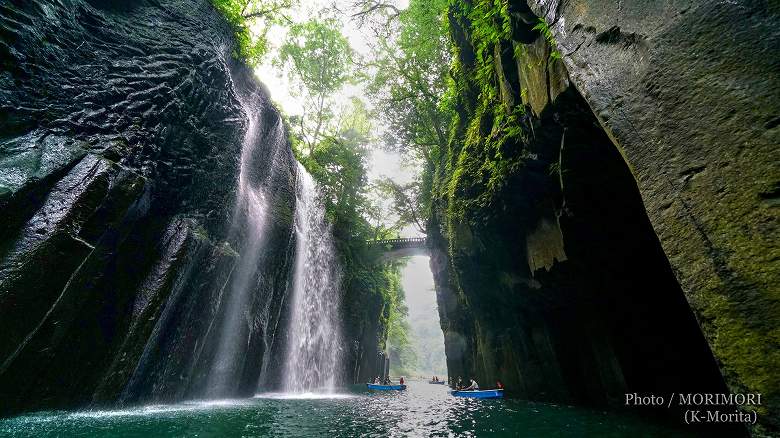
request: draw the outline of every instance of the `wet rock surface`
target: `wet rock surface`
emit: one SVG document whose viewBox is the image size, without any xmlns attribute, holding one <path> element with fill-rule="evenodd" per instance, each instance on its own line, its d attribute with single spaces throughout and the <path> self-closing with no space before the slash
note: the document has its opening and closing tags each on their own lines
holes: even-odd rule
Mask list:
<svg viewBox="0 0 780 438">
<path fill-rule="evenodd" d="M 777 165 L 778 56 L 778 10 L 768 2 L 683 2 L 679 3 L 576 1 L 571 2 L 510 1 L 513 27 L 509 51 L 502 42 L 500 67 L 495 77 L 504 106 L 526 105 L 522 127 L 528 137 L 501 150 L 525 153 L 489 209 L 479 207 L 478 185 L 447 171 L 470 157 L 489 155 L 465 142 L 469 119 L 484 116 L 466 87 L 452 146 L 451 161 L 438 163 L 441 190 L 429 229 L 440 314 L 445 335 L 450 376 L 476 375 L 482 383 L 501 378 L 508 388 L 524 398 L 591 404 L 619 404 L 625 391 L 761 392 L 767 399 L 758 414 L 765 430 L 777 430 L 778 309 L 777 210 L 774 202 L 780 170 Z M 456 12 L 450 15 L 464 70 L 469 75 L 471 24 Z M 545 18 L 556 41 L 556 48 L 533 28 L 540 16 Z M 555 48 L 563 55 L 561 61 L 549 56 Z"/>
<path fill-rule="evenodd" d="M 278 115 L 249 68 L 231 58 L 232 30 L 207 2 L 139 1 L 6 1 L 0 7 L 0 205 L 0 332 L 0 415 L 25 410 L 144 400 L 168 401 L 200 395 L 214 355 L 213 338 L 221 322 L 221 297 L 242 249 L 244 229 L 232 225 L 242 146 L 251 125 L 259 130 L 252 149 L 250 183 L 267 188 L 270 217 L 264 251 L 254 278 L 256 287 L 241 336 L 246 337 L 245 368 L 232 394 L 253 394 L 261 378 L 259 363 L 267 362 L 286 292 L 291 260 L 295 167 Z"/>
<path fill-rule="evenodd" d="M 777 430 L 780 426 L 776 413 L 780 404 L 780 331 L 780 289 L 776 288 L 780 277 L 777 194 L 780 177 L 778 116 L 780 112 L 777 47 L 780 43 L 780 10 L 775 2 L 681 2 L 674 5 L 640 1 L 626 2 L 574 1 L 565 5 L 528 2 L 534 11 L 548 19 L 555 34 L 573 84 L 583 93 L 591 109 L 626 159 L 637 182 L 649 218 L 686 297 L 694 311 L 731 391 L 763 393 L 767 403 L 760 409 L 764 423 Z"/>
</svg>

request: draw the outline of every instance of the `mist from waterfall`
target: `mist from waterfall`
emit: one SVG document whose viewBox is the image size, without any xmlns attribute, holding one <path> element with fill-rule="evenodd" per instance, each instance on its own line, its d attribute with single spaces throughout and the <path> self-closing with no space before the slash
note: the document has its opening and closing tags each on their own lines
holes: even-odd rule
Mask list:
<svg viewBox="0 0 780 438">
<path fill-rule="evenodd" d="M 216 353 L 209 375 L 207 390 L 209 396 L 214 397 L 230 395 L 240 379 L 243 363 L 242 357 L 246 349 L 247 329 L 252 316 L 248 314 L 252 309 L 251 302 L 252 294 L 256 290 L 259 261 L 265 241 L 266 228 L 269 206 L 265 191 L 268 178 L 258 180 L 254 174 L 254 162 L 255 148 L 264 146 L 258 140 L 258 117 L 250 106 L 245 106 L 245 110 L 250 111 L 249 121 L 242 148 L 236 207 L 231 233 L 241 237 L 242 244 L 238 263 L 232 274 L 228 290 L 224 298 L 224 315 L 219 335 Z M 276 136 L 283 134 L 279 125 L 276 130 Z"/>
<path fill-rule="evenodd" d="M 315 182 L 303 167 L 299 164 L 295 218 L 296 248 L 288 344 L 283 387 L 286 392 L 300 392 L 332 391 L 338 379 L 341 338 L 338 322 L 340 271 L 337 261 L 331 226 L 326 222 L 324 204 Z"/>
</svg>

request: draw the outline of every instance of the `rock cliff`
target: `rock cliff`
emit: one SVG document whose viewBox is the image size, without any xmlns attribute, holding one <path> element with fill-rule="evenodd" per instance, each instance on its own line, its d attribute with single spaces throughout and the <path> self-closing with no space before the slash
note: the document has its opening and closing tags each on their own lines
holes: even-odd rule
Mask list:
<svg viewBox="0 0 780 438">
<path fill-rule="evenodd" d="M 231 29 L 208 2 L 79 0 L 3 2 L 0 11 L 0 240 L 0 415 L 31 408 L 73 407 L 113 401 L 173 400 L 205 394 L 225 316 L 224 301 L 249 228 L 238 223 L 245 214 L 235 202 L 239 183 L 263 189 L 268 213 L 264 248 L 251 279 L 255 285 L 236 336 L 242 346 L 235 368 L 235 383 L 223 390 L 227 395 L 252 394 L 263 380 L 289 280 L 293 233 L 291 225 L 295 199 L 295 166 L 280 117 L 250 69 L 230 56 L 234 45 Z M 238 181 L 242 163 L 246 168 L 244 181 Z"/>
<path fill-rule="evenodd" d="M 435 277 L 450 376 L 475 375 L 485 384 L 499 378 L 519 396 L 533 399 L 620 405 L 625 392 L 760 392 L 765 396 L 759 419 L 768 430 L 778 429 L 778 320 L 779 316 L 777 231 L 778 145 L 778 10 L 768 2 L 696 2 L 512 1 L 502 10 L 500 2 L 456 1 L 448 14 L 458 57 L 452 72 L 459 95 L 457 120 L 448 149 L 437 165 L 433 215 L 428 228 L 433 247 L 431 265 Z"/>
</svg>

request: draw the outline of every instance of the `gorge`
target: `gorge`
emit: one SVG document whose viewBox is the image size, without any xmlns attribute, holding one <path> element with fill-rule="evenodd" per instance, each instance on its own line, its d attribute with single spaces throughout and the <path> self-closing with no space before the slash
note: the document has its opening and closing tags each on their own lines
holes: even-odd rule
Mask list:
<svg viewBox="0 0 780 438">
<path fill-rule="evenodd" d="M 768 437 L 780 431 L 780 305 L 777 219 L 780 176 L 778 153 L 780 10 L 774 2 L 514 1 L 453 0 L 429 15 L 442 18 L 454 59 L 446 69 L 450 101 L 452 121 L 437 132 L 422 175 L 425 238 L 401 242 L 382 235 L 366 244 L 364 223 L 340 222 L 334 208 L 360 210 L 321 185 L 324 167 L 295 155 L 292 122 L 278 110 L 238 48 L 235 26 L 209 1 L 13 0 L 0 4 L 0 356 L 0 418 L 44 410 L 102 409 L 254 397 L 263 394 L 338 396 L 339 389 L 384 374 L 393 279 L 399 258 L 429 254 L 450 379 L 474 377 L 484 386 L 500 379 L 510 397 L 537 402 L 620 409 L 627 393 L 761 393 L 756 425 L 726 424 L 703 431 Z M 644 413 L 678 424 L 685 405 Z M 338 155 L 353 129 L 324 152 Z M 599 416 L 581 413 L 584 424 L 599 424 Z"/>
</svg>

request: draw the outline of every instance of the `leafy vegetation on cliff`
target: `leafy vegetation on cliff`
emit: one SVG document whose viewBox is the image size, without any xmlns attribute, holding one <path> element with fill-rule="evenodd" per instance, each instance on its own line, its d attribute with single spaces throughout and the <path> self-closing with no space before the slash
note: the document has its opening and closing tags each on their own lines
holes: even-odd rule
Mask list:
<svg viewBox="0 0 780 438">
<path fill-rule="evenodd" d="M 210 0 L 215 8 L 224 15 L 229 23 L 233 26 L 237 44 L 234 54 L 235 57 L 245 60 L 248 64 L 253 66 L 257 65 L 268 52 L 268 33 L 274 24 L 288 22 L 289 18 L 285 14 L 290 8 L 297 3 L 297 0 Z"/>
<path fill-rule="evenodd" d="M 373 77 L 370 89 L 374 104 L 381 109 L 380 116 L 389 127 L 385 145 L 423 163 L 423 173 L 415 183 L 402 187 L 386 183 L 384 190 L 394 199 L 396 213 L 408 223 L 419 225 L 430 220 L 432 204 L 447 205 L 446 215 L 460 222 L 481 222 L 485 219 L 469 216 L 477 212 L 488 212 L 500 206 L 500 196 L 509 183 L 511 177 L 524 163 L 523 143 L 528 135 L 525 128 L 525 108 L 505 85 L 501 69 L 501 54 L 511 47 L 511 20 L 508 3 L 500 0 L 456 1 L 413 1 L 395 16 L 395 36 L 385 35 L 377 45 L 375 56 L 378 73 Z"/>
<path fill-rule="evenodd" d="M 550 59 L 553 60 L 557 59 L 561 59 L 561 53 L 556 49 L 557 43 L 547 21 L 543 18 L 539 18 L 537 23 L 532 29 L 540 32 L 547 42 L 552 49 L 550 53 Z"/>
</svg>

